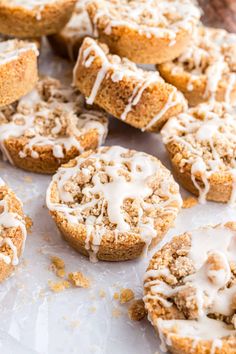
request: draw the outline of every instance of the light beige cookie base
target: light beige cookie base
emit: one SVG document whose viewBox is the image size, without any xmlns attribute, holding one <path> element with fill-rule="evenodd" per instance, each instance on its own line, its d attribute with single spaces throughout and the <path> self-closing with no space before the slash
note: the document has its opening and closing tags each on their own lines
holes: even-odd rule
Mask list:
<svg viewBox="0 0 236 354">
<path fill-rule="evenodd" d="M 122 261 L 131 260 L 140 257 L 143 253 L 144 249 L 146 245 L 139 235 L 135 235 L 128 233 L 120 233 L 116 243 L 115 236 L 108 232 L 107 234 L 103 236 L 99 249 L 96 255 L 98 260 L 107 261 Z M 80 253 L 86 256 L 89 256 L 89 252 L 85 247 L 85 241 L 87 237 L 85 225 L 81 223 L 77 225 L 70 224 L 62 212 L 52 211 L 50 212 L 57 226 L 65 240 L 75 249 Z M 175 218 L 173 214 L 167 214 L 167 213 L 161 217 L 157 226 L 157 237 L 153 239 L 149 248 L 153 248 L 155 246 L 161 241 L 165 234 L 173 225 Z M 56 203 L 58 202 L 57 197 L 57 185 L 54 183 L 51 190 L 51 202 Z M 71 160 L 65 167 L 73 166 L 73 160 Z"/>
<path fill-rule="evenodd" d="M 24 148 L 28 141 L 28 139 L 24 137 L 18 138 L 10 138 L 4 141 L 4 145 L 8 152 L 15 166 L 22 169 L 27 171 L 45 174 L 51 174 L 55 173 L 60 166 L 65 163 L 81 154 L 74 146 L 68 151 L 64 150 L 65 158 L 57 158 L 53 155 L 52 146 L 47 145 L 43 146 L 36 146 L 32 149 L 39 154 L 38 158 L 31 157 L 31 150 L 26 158 L 21 158 L 19 154 Z M 96 149 L 98 145 L 99 138 L 97 130 L 92 129 L 80 137 L 79 141 L 81 145 L 84 150 Z"/>
<path fill-rule="evenodd" d="M 66 36 L 62 33 L 59 33 L 48 36 L 47 38 L 54 52 L 58 55 L 64 58 L 68 59 L 72 61 L 76 61 L 80 47 L 83 41 L 84 37 L 84 36 L 81 37 L 77 36 L 73 38 L 70 38 Z"/>
<path fill-rule="evenodd" d="M 9 212 L 12 212 L 17 214 L 24 218 L 22 207 L 20 201 L 16 197 L 14 193 L 6 186 L 2 186 L 0 189 L 0 201 L 2 197 L 7 195 L 7 200 L 8 208 Z M 17 254 L 19 258 L 21 254 L 24 238 L 24 236 L 20 227 L 16 228 L 9 228 L 7 231 L 7 237 L 11 238 L 14 245 L 17 249 Z M 11 275 L 15 268 L 12 264 L 7 264 L 2 260 L 0 258 L 0 282 L 4 281 L 7 278 Z M 13 258 L 13 253 L 9 246 L 4 245 L 0 248 L 0 252 L 4 254 Z"/>
<path fill-rule="evenodd" d="M 37 11 L 23 9 L 17 6 L 13 7 L 1 4 L 0 5 L 0 33 L 8 35 L 22 38 L 29 37 L 39 37 L 59 32 L 66 24 L 69 20 L 73 12 L 77 0 L 58 0 L 57 2 L 47 5 L 43 10 L 39 12 L 41 18 L 37 18 Z"/>
<path fill-rule="evenodd" d="M 172 63 L 163 63 L 165 64 L 158 65 L 157 68 L 161 75 L 164 79 L 166 81 L 174 86 L 183 93 L 188 102 L 190 106 L 195 106 L 199 104 L 207 101 L 210 97 L 210 93 L 207 95 L 205 94 L 207 85 L 207 79 L 204 74 L 199 76 L 198 80 L 191 80 L 192 76 L 191 74 L 185 71 L 181 73 L 177 74 L 172 74 L 172 70 L 176 66 Z M 221 79 L 219 82 L 215 97 L 217 101 L 224 102 L 226 94 L 229 83 L 226 79 Z M 230 96 L 231 103 L 234 103 L 236 99 L 236 83 L 231 91 Z M 188 90 L 189 83 L 191 83 L 192 91 Z"/>
<path fill-rule="evenodd" d="M 143 93 L 139 101 L 127 115 L 124 122 L 136 128 L 144 129 L 148 124 L 161 110 L 167 102 L 170 94 L 173 90 L 172 86 L 166 83 L 160 82 L 146 88 Z M 94 102 L 96 104 L 115 117 L 121 120 L 120 116 L 122 115 L 134 90 L 139 81 L 134 78 L 125 78 L 121 81 L 115 83 L 108 74 L 104 79 L 101 84 Z M 77 64 L 74 74 L 74 85 L 87 97 L 90 95 L 97 76 L 101 68 L 102 64 L 100 57 L 97 57 L 89 67 L 84 66 L 81 59 Z M 179 113 L 183 110 L 182 104 L 176 104 L 176 106 L 172 107 L 153 125 L 147 131 L 155 132 L 159 130 L 170 117 Z M 81 50 L 86 50 L 87 46 L 84 44 Z"/>
<path fill-rule="evenodd" d="M 229 172 L 224 174 L 222 173 L 213 173 L 208 180 L 210 185 L 209 191 L 206 196 L 206 200 L 218 202 L 226 203 L 230 201 L 233 185 L 232 177 Z M 186 168 L 180 169 L 179 163 L 183 157 L 179 156 L 178 158 L 178 162 L 174 159 L 175 153 L 177 156 L 176 150 L 174 150 L 172 144 L 168 144 L 166 147 L 170 157 L 173 169 L 173 173 L 180 185 L 193 194 L 199 197 L 199 192 L 192 182 L 191 175 L 191 166 L 186 164 Z M 200 175 L 196 175 L 196 179 L 198 184 L 204 189 L 204 183 L 203 183 Z"/>
<path fill-rule="evenodd" d="M 0 64 L 0 107 L 14 102 L 29 92 L 33 89 L 38 78 L 37 61 L 37 57 L 35 51 L 29 50 L 24 52 L 20 53 L 19 57 L 3 64 Z"/>
<path fill-rule="evenodd" d="M 127 26 L 115 26 L 111 28 L 111 34 L 108 35 L 104 33 L 105 30 L 108 25 L 108 20 L 104 18 L 104 21 L 100 20 L 97 27 L 99 40 L 109 46 L 111 52 L 122 57 L 126 57 L 136 63 L 143 64 L 159 64 L 177 58 L 185 49 L 191 41 L 191 34 L 185 31 L 180 29 L 176 36 L 175 44 L 171 45 L 170 46 L 171 40 L 167 38 L 158 38 L 152 35 L 149 39 L 146 34 L 140 34 L 138 31 Z M 97 11 L 97 5 L 92 3 L 87 6 L 88 13 L 93 24 Z"/>
<path fill-rule="evenodd" d="M 161 332 L 167 335 L 171 345 L 167 345 L 167 349 L 174 354 L 211 354 L 212 340 L 200 340 L 196 343 L 194 339 L 187 337 L 180 337 L 173 333 L 164 330 Z M 147 270 L 163 268 L 167 267 L 170 260 L 174 258 L 177 250 L 183 250 L 183 255 L 186 254 L 191 242 L 188 233 L 176 236 L 159 251 L 155 253 L 150 262 Z M 185 316 L 178 310 L 176 306 L 167 307 L 163 307 L 163 305 L 154 299 L 145 299 L 144 296 L 145 307 L 148 312 L 148 317 L 152 323 L 158 335 L 159 333 L 156 323 L 159 317 L 160 318 L 168 320 L 175 319 L 185 319 Z M 222 339 L 222 348 L 216 348 L 214 352 L 216 354 L 235 354 L 236 338 L 231 337 L 230 339 Z M 225 224 L 225 227 L 235 230 L 235 223 L 230 222 Z M 150 291 L 150 287 L 144 287 L 144 295 L 147 295 Z M 154 279 L 151 277 L 146 280 L 147 282 Z"/>
</svg>

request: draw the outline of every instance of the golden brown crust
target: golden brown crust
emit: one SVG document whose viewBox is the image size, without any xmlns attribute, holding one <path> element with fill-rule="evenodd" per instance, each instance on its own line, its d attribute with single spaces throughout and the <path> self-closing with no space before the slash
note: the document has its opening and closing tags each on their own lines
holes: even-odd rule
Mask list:
<svg viewBox="0 0 236 354">
<path fill-rule="evenodd" d="M 79 155 L 80 153 L 76 147 L 72 147 L 69 151 L 64 150 L 64 158 L 59 158 L 55 157 L 53 153 L 52 146 L 48 145 L 42 146 L 35 146 L 34 150 L 40 156 L 34 159 L 30 154 L 23 158 L 20 157 L 20 152 L 23 151 L 29 140 L 21 136 L 20 138 L 10 138 L 4 141 L 4 145 L 8 152 L 14 165 L 19 168 L 28 171 L 38 173 L 47 174 L 51 174 L 55 173 L 60 166 L 65 163 Z M 78 139 L 77 139 L 81 146 L 85 150 L 94 150 L 99 144 L 99 135 L 97 130 L 90 130 Z"/>
<path fill-rule="evenodd" d="M 69 20 L 71 16 L 77 0 L 60 0 L 48 4 L 41 10 L 37 9 L 33 10 L 18 6 L 9 6 L 8 1 L 2 0 L 0 2 L 0 32 L 7 35 L 15 36 L 23 38 L 28 37 L 40 37 L 44 35 L 48 35 L 60 31 L 66 24 Z"/>
<path fill-rule="evenodd" d="M 137 104 L 133 106 L 131 111 L 126 116 L 125 122 L 139 129 L 155 132 L 160 130 L 163 125 L 170 117 L 179 113 L 184 109 L 185 101 L 181 98 L 177 99 L 176 105 L 171 107 L 152 124 L 149 126 L 151 122 L 161 111 L 167 103 L 170 96 L 174 90 L 173 86 L 168 84 L 163 81 L 160 81 L 149 84 L 143 92 Z M 140 82 L 138 78 L 125 76 L 121 81 L 112 80 L 111 75 L 107 75 L 102 82 L 100 86 L 94 101 L 96 104 L 117 118 L 121 120 L 122 113 L 124 112 L 135 89 Z M 85 66 L 83 62 L 83 54 L 90 45 L 89 41 L 85 40 L 82 46 L 74 73 L 74 85 L 88 98 L 94 86 L 97 77 L 102 67 L 102 59 L 92 51 L 91 53 L 95 55 L 95 59 L 90 66 Z"/>
<path fill-rule="evenodd" d="M 154 35 L 148 35 L 128 26 L 121 25 L 113 26 L 109 29 L 109 33 L 108 35 L 106 29 L 109 25 L 109 17 L 103 16 L 105 17 L 96 22 L 96 29 L 98 33 L 98 37 L 100 41 L 107 44 L 112 53 L 116 54 L 122 57 L 126 57 L 134 62 L 142 64 L 159 64 L 175 58 L 179 56 L 189 44 L 191 40 L 192 34 L 188 31 L 181 29 L 177 32 L 174 42 L 170 45 L 171 40 L 168 38 L 159 38 Z M 88 4 L 87 9 L 92 22 L 95 23 L 99 7 L 98 1 L 93 1 Z"/>
<path fill-rule="evenodd" d="M 34 50 L 30 49 L 19 54 L 18 57 L 8 61 L 2 64 L 0 63 L 0 107 L 11 103 L 15 101 L 26 94 L 31 90 L 32 90 L 38 78 L 37 63 L 37 54 Z"/>
<path fill-rule="evenodd" d="M 0 187 L 0 200 L 6 200 L 8 207 L 8 211 L 11 213 L 16 213 L 24 225 L 25 216 L 23 212 L 21 203 L 18 198 L 17 199 L 15 195 L 9 188 L 5 185 Z M 11 275 L 15 268 L 12 262 L 13 258 L 13 252 L 11 248 L 5 244 L 0 247 L 0 253 L 11 258 L 11 261 L 8 265 L 4 260 L 0 259 L 0 282 L 4 281 L 4 280 Z M 24 243 L 24 238 L 25 236 L 22 231 L 21 227 L 13 227 L 6 229 L 5 237 L 9 237 L 17 250 L 17 257 L 21 256 Z"/>
</svg>

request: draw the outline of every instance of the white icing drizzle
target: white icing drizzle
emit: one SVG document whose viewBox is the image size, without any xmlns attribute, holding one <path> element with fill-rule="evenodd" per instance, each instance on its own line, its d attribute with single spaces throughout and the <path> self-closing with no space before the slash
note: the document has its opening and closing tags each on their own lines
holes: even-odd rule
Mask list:
<svg viewBox="0 0 236 354">
<path fill-rule="evenodd" d="M 85 247 L 89 251 L 91 260 L 94 260 L 98 251 L 103 236 L 109 231 L 115 234 L 116 243 L 120 233 L 139 234 L 148 247 L 153 238 L 157 236 L 157 231 L 154 224 L 155 218 L 159 215 L 170 214 L 176 216 L 181 205 L 181 198 L 178 191 L 178 188 L 171 176 L 158 160 L 144 153 L 138 152 L 131 152 L 124 148 L 118 146 L 114 146 L 109 148 L 101 148 L 96 152 L 90 154 L 89 157 L 93 162 L 97 172 L 91 172 L 91 169 L 82 167 L 88 158 L 77 157 L 76 161 L 76 165 L 70 168 L 60 168 L 54 177 L 47 191 L 47 206 L 51 211 L 62 212 L 67 219 L 72 224 L 83 223 L 86 227 L 87 237 L 85 243 Z M 89 185 L 79 188 L 80 193 L 86 198 L 86 202 L 73 203 L 74 199 L 72 194 L 66 191 L 66 187 L 69 181 L 75 180 L 78 173 L 89 179 Z M 134 218 L 137 220 L 133 226 L 127 221 L 123 209 L 127 199 L 132 199 L 132 204 L 138 208 L 138 215 Z M 154 189 L 149 186 L 151 179 L 156 178 L 159 174 L 160 191 L 156 192 L 155 202 L 151 202 L 147 199 L 153 198 Z M 52 202 L 51 197 L 52 186 L 56 183 L 60 201 L 57 203 Z M 114 226 L 110 230 L 104 223 L 104 215 L 107 215 L 109 223 Z M 150 216 L 145 212 L 151 208 L 155 208 L 154 216 Z M 109 179 L 104 182 L 101 178 L 101 174 L 107 175 Z M 99 206 L 99 215 L 95 214 L 93 210 Z M 85 212 L 89 210 L 92 212 L 88 216 Z M 175 187 L 175 192 L 169 189 Z M 129 166 L 128 172 L 125 166 Z M 128 173 L 128 177 L 124 176 Z"/>
<path fill-rule="evenodd" d="M 37 47 L 35 43 L 30 43 L 26 41 L 15 40 L 13 39 L 14 40 L 0 41 L 0 65 L 2 65 L 7 63 L 11 61 L 17 60 L 21 54 L 26 52 L 31 51 L 35 52 L 36 57 L 39 53 Z"/>
<path fill-rule="evenodd" d="M 211 354 L 214 354 L 217 348 L 221 348 L 223 344 L 222 338 L 229 336 L 236 336 L 236 329 L 232 325 L 228 325 L 221 320 L 208 318 L 207 314 L 218 314 L 226 316 L 232 316 L 235 310 L 232 306 L 233 300 L 236 294 L 236 283 L 232 283 L 232 275 L 230 265 L 232 263 L 236 264 L 236 232 L 225 225 L 217 225 L 219 226 L 201 228 L 190 233 L 191 241 L 191 245 L 187 256 L 191 261 L 194 268 L 194 272 L 182 278 L 180 285 L 169 286 L 167 282 L 168 277 L 173 276 L 168 267 L 161 269 L 151 269 L 146 272 L 144 279 L 144 286 L 147 290 L 143 301 L 147 302 L 151 299 L 160 303 L 163 308 L 173 306 L 173 302 L 165 299 L 169 299 L 183 290 L 194 289 L 195 295 L 190 294 L 188 300 L 195 300 L 196 304 L 197 316 L 195 320 L 187 319 L 183 320 L 175 319 L 167 320 L 159 318 L 154 325 L 156 325 L 160 335 L 162 343 L 162 350 L 167 351 L 168 346 L 171 347 L 171 335 L 188 338 L 191 338 L 196 346 L 198 341 L 207 340 L 211 342 Z"/>
<path fill-rule="evenodd" d="M 35 159 L 39 158 L 39 154 L 35 151 L 35 147 L 44 146 L 51 146 L 53 155 L 58 159 L 66 157 L 64 153 L 75 147 L 81 154 L 84 150 L 80 143 L 79 138 L 91 130 L 96 130 L 98 135 L 98 146 L 102 144 L 107 134 L 107 120 L 103 113 L 96 111 L 89 111 L 85 109 L 82 95 L 79 94 L 69 87 L 64 87 L 56 80 L 47 78 L 40 81 L 31 93 L 19 100 L 16 108 L 13 106 L 4 107 L 0 112 L 0 149 L 7 160 L 13 164 L 11 157 L 5 145 L 5 141 L 12 137 L 18 138 L 25 136 L 28 140 L 23 150 L 19 154 L 20 158 L 25 158 L 29 155 Z M 43 89 L 49 91 L 46 96 L 42 92 Z M 7 109 L 11 110 L 10 115 Z"/>
<path fill-rule="evenodd" d="M 176 117 L 171 118 L 166 124 L 161 132 L 164 143 L 168 145 L 174 143 L 181 146 L 184 152 L 184 157 L 180 165 L 181 170 L 186 164 L 190 164 L 192 182 L 199 191 L 199 199 L 201 203 L 204 203 L 210 188 L 210 178 L 215 173 L 230 173 L 232 180 L 232 188 L 231 197 L 229 203 L 235 206 L 236 198 L 236 159 L 235 155 L 236 139 L 236 129 L 235 110 L 225 103 L 210 102 L 212 103 L 205 103 L 191 109 L 186 113 L 180 114 Z"/>
<path fill-rule="evenodd" d="M 109 77 L 114 82 L 118 82 L 126 78 L 132 79 L 136 84 L 126 106 L 120 116 L 120 119 L 125 121 L 128 115 L 137 104 L 139 103 L 144 91 L 152 85 L 158 83 L 164 83 L 158 72 L 145 71 L 137 67 L 136 65 L 125 58 L 121 59 L 118 56 L 106 54 L 99 44 L 94 40 L 90 38 L 86 38 L 84 41 L 79 53 L 77 63 L 74 69 L 74 84 L 76 87 L 76 77 L 79 75 L 78 68 L 81 63 L 87 68 L 90 67 L 96 58 L 100 59 L 102 64 L 92 88 L 91 92 L 87 100 L 87 104 L 93 104 L 95 100 L 101 85 L 104 79 Z M 170 93 L 166 102 L 158 114 L 152 119 L 144 130 L 149 129 L 159 120 L 160 120 L 169 109 L 179 104 L 185 107 L 186 103 L 182 94 L 173 87 L 173 89 Z"/>
<path fill-rule="evenodd" d="M 26 228 L 24 219 L 18 214 L 13 212 L 9 211 L 8 200 L 8 195 L 6 194 L 4 198 L 0 202 L 1 213 L 0 214 L 0 225 L 1 229 L 0 236 L 0 248 L 5 245 L 7 245 L 11 249 L 12 253 L 12 257 L 0 251 L 0 259 L 4 261 L 7 264 L 17 265 L 19 262 L 17 249 L 13 242 L 12 238 L 8 237 L 4 237 L 5 230 L 12 228 L 20 228 L 23 236 L 23 240 L 22 251 L 23 253 L 26 237 Z M 0 188 L 5 188 L 5 182 L 0 178 Z"/>
<path fill-rule="evenodd" d="M 236 104 L 232 100 L 231 94 L 236 88 L 236 62 L 235 58 L 236 46 L 236 35 L 229 33 L 224 30 L 205 27 L 201 27 L 195 32 L 193 44 L 186 49 L 171 65 L 171 74 L 179 76 L 185 71 L 190 74 L 187 88 L 189 91 L 193 91 L 194 83 L 204 78 L 206 79 L 206 85 L 204 97 L 214 100 L 217 91 L 222 80 L 226 82 L 225 99 L 226 102 Z"/>
<path fill-rule="evenodd" d="M 141 35 L 145 35 L 148 39 L 152 36 L 159 38 L 166 38 L 170 41 L 169 46 L 173 45 L 176 39 L 176 35 L 181 31 L 192 32 L 200 17 L 200 10 L 191 0 L 167 0 L 163 1 L 157 0 L 143 0 L 139 1 L 117 0 L 100 0 L 98 1 L 91 1 L 92 4 L 95 3 L 97 7 L 96 15 L 92 20 L 95 27 L 95 33 L 97 33 L 97 27 L 99 27 L 99 21 L 106 20 L 107 25 L 104 30 L 107 35 L 111 35 L 113 27 L 127 27 L 137 31 Z"/>
</svg>

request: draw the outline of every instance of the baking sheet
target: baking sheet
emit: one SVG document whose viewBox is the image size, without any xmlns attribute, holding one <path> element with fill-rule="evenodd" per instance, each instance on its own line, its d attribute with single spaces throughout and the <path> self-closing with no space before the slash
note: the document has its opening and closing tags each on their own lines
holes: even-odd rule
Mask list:
<svg viewBox="0 0 236 354">
<path fill-rule="evenodd" d="M 25 213 L 33 219 L 32 233 L 28 235 L 24 256 L 14 275 L 0 286 L 0 354 L 88 354 L 92 353 L 101 354 L 148 354 L 161 353 L 159 346 L 160 342 L 152 327 L 146 319 L 140 322 L 134 322 L 129 319 L 127 313 L 128 305 L 119 305 L 118 301 L 113 299 L 114 293 L 125 287 L 132 288 L 137 298 L 142 298 L 142 279 L 149 259 L 154 251 L 148 254 L 148 258 L 120 263 L 110 263 L 102 262 L 94 264 L 90 263 L 88 259 L 78 254 L 63 241 L 45 206 L 45 192 L 51 177 L 28 173 L 15 168 L 4 162 L 0 162 L 0 175 L 12 188 L 24 203 Z M 159 135 L 141 132 L 122 123 L 115 119 L 111 119 L 109 136 L 107 140 L 108 145 L 120 145 L 146 152 L 158 157 L 168 168 L 170 166 Z M 175 227 L 169 231 L 162 244 L 176 234 L 207 224 L 214 224 L 231 220 L 236 220 L 236 209 L 227 206 L 214 203 L 208 203 L 204 205 L 198 205 L 190 209 L 182 210 L 176 221 Z M 82 271 L 91 281 L 91 289 L 72 288 L 60 293 L 53 293 L 48 286 L 48 280 L 59 281 L 49 268 L 50 264 L 50 257 L 56 255 L 65 260 L 67 272 L 76 271 Z M 64 81 L 70 82 L 72 68 L 69 63 L 54 56 L 44 42 L 40 63 L 41 73 L 63 78 Z M 105 292 L 105 298 L 99 295 L 100 291 Z M 188 194 L 181 190 L 183 197 Z"/>
</svg>

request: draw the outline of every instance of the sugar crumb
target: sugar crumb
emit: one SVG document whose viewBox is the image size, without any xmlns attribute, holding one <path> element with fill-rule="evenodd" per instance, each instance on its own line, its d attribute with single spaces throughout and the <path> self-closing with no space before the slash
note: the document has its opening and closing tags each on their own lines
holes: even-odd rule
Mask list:
<svg viewBox="0 0 236 354">
<path fill-rule="evenodd" d="M 137 299 L 139 300 L 134 300 L 130 306 L 128 310 L 128 314 L 130 319 L 134 321 L 139 321 L 143 319 L 146 315 L 146 311 L 143 300 L 141 299 Z"/>
<path fill-rule="evenodd" d="M 65 265 L 64 260 L 57 256 L 53 256 L 51 257 L 51 261 L 52 265 L 56 268 L 55 269 L 59 270 L 60 269 L 64 269 L 65 267 Z"/>
<path fill-rule="evenodd" d="M 80 272 L 73 272 L 68 274 L 68 279 L 72 285 L 76 287 L 89 288 L 90 286 L 90 280 L 86 277 Z"/>
<path fill-rule="evenodd" d="M 183 200 L 183 203 L 182 208 L 186 209 L 191 208 L 198 204 L 198 200 L 195 198 L 191 196 Z"/>
</svg>

